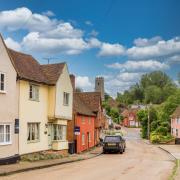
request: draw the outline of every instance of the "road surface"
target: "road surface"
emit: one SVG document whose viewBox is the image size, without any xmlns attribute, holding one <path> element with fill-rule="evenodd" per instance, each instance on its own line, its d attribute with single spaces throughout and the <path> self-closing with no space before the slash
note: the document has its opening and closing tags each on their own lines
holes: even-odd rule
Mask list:
<svg viewBox="0 0 180 180">
<path fill-rule="evenodd" d="M 54 167 L 22 173 L 17 174 L 5 177 L 0 177 L 0 180 L 61 180 L 166 180 L 171 173 L 173 168 L 174 164 L 172 157 L 165 152 L 161 150 L 156 146 L 146 144 L 140 139 L 139 134 L 139 130 L 135 129 L 129 129 L 125 136 L 127 140 L 127 148 L 125 154 L 105 154 L 92 159 Z"/>
</svg>

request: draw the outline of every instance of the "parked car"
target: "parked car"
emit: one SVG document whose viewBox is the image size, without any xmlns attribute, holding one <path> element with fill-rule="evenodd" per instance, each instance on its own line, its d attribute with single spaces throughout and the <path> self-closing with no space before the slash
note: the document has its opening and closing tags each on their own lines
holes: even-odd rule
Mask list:
<svg viewBox="0 0 180 180">
<path fill-rule="evenodd" d="M 121 153 L 125 152 L 126 144 L 125 139 L 124 139 L 119 135 L 112 136 L 108 135 L 109 136 L 105 136 L 103 144 L 103 153 L 110 152 L 117 152 L 123 154 Z"/>
</svg>

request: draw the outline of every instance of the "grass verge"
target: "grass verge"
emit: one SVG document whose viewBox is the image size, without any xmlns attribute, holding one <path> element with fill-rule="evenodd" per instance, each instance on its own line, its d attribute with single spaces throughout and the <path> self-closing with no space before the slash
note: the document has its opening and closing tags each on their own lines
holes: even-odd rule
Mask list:
<svg viewBox="0 0 180 180">
<path fill-rule="evenodd" d="M 180 160 L 176 160 L 175 163 L 175 165 L 171 174 L 169 178 L 167 179 L 170 180 L 175 180 L 175 178 L 177 174 L 178 168 L 179 170 Z"/>
</svg>

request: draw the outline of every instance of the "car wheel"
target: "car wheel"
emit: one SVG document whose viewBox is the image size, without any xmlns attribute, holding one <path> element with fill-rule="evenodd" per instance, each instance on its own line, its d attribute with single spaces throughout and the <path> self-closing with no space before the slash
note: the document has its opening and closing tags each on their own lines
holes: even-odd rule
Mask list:
<svg viewBox="0 0 180 180">
<path fill-rule="evenodd" d="M 118 152 L 121 154 L 123 154 L 123 150 L 122 149 Z"/>
</svg>

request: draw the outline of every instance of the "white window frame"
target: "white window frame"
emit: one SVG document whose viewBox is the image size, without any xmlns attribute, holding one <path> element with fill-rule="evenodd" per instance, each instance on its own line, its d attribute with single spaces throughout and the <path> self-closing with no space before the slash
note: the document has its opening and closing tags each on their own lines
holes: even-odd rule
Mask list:
<svg viewBox="0 0 180 180">
<path fill-rule="evenodd" d="M 66 141 L 67 139 L 66 135 L 67 137 L 67 126 L 65 125 L 57 124 L 53 124 L 53 141 Z"/>
<path fill-rule="evenodd" d="M 10 123 L 2 123 L 4 124 L 0 124 L 0 126 L 3 126 L 4 132 L 3 131 L 4 141 L 2 142 L 0 142 L 0 145 L 8 145 L 12 144 L 12 128 Z M 6 127 L 7 126 L 11 127 L 10 128 L 9 137 L 9 141 L 6 141 L 6 134 L 7 136 Z"/>
<path fill-rule="evenodd" d="M 27 125 L 27 142 L 30 143 L 39 142 L 40 140 L 40 123 L 38 122 L 28 122 Z M 33 134 L 33 129 L 34 131 L 34 139 L 32 138 Z M 30 135 L 30 140 L 29 138 Z M 36 126 L 37 124 L 37 128 Z"/>
<path fill-rule="evenodd" d="M 82 136 L 82 145 L 85 145 L 85 133 L 83 131 Z"/>
<path fill-rule="evenodd" d="M 33 101 L 39 101 L 39 85 L 31 84 L 29 84 L 29 99 Z"/>
<path fill-rule="evenodd" d="M 63 95 L 63 102 L 64 106 L 69 106 L 70 97 L 70 93 L 64 92 Z"/>
<path fill-rule="evenodd" d="M 6 93 L 6 73 L 0 71 L 0 93 Z M 4 80 L 3 84 L 4 82 L 3 86 L 4 84 L 4 89 L 2 91 L 1 86 L 1 82 L 2 84 L 1 79 L 1 75 L 4 75 Z"/>
<path fill-rule="evenodd" d="M 85 124 L 85 120 L 86 122 L 85 116 L 82 116 L 82 124 Z"/>
</svg>

